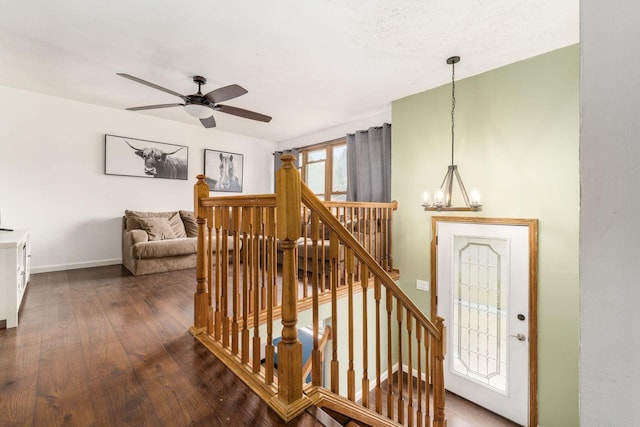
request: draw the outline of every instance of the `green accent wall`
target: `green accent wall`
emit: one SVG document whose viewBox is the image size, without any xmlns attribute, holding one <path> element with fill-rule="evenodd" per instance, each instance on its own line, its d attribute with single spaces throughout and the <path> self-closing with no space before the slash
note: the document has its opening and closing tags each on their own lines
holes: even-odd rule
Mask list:
<svg viewBox="0 0 640 427">
<path fill-rule="evenodd" d="M 467 188 L 476 187 L 482 192 L 483 212 L 451 215 L 508 218 L 537 218 L 539 222 L 538 332 L 539 336 L 539 426 L 578 426 L 578 363 L 579 335 L 578 248 L 579 214 L 579 45 L 573 45 L 481 74 L 456 81 L 455 162 Z M 428 314 L 430 294 L 416 289 L 416 279 L 430 280 L 430 256 L 431 214 L 420 207 L 422 191 L 432 191 L 440 186 L 451 159 L 451 83 L 443 86 L 394 101 L 392 105 L 392 196 L 400 204 L 394 218 L 393 240 L 394 263 L 401 271 L 400 287 Z M 463 73 L 465 62 L 474 60 L 463 57 L 456 68 L 458 76 Z M 442 72 L 450 76 L 451 70 L 443 58 Z"/>
</svg>

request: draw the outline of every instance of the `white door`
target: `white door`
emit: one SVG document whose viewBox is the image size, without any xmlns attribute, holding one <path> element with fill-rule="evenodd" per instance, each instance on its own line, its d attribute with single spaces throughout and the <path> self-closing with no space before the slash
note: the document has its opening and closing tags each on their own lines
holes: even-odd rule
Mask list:
<svg viewBox="0 0 640 427">
<path fill-rule="evenodd" d="M 529 411 L 529 311 L 529 231 L 527 226 L 501 225 L 454 222 L 437 222 L 437 314 L 443 317 L 447 326 L 447 351 L 445 359 L 445 387 L 452 392 L 476 403 L 521 425 L 528 425 Z"/>
</svg>

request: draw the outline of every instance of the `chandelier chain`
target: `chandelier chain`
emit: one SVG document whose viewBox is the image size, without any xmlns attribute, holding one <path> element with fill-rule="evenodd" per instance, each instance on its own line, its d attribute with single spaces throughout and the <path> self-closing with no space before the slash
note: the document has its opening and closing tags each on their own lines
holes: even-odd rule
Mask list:
<svg viewBox="0 0 640 427">
<path fill-rule="evenodd" d="M 455 106 L 456 102 L 455 95 L 455 62 L 452 62 L 452 98 L 451 121 L 451 165 L 454 165 L 454 152 L 455 118 Z"/>
</svg>

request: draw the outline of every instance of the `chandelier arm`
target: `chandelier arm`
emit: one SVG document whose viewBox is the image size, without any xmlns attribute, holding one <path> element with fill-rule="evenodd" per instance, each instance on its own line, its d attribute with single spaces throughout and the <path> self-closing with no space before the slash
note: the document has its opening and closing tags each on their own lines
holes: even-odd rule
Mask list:
<svg viewBox="0 0 640 427">
<path fill-rule="evenodd" d="M 453 165 L 448 167 L 447 177 L 444 191 L 445 195 L 445 207 L 451 207 L 452 205 L 453 181 L 453 175 L 455 168 Z"/>
<path fill-rule="evenodd" d="M 470 207 L 471 206 L 469 200 L 467 192 L 462 180 L 462 179 L 458 172 L 457 167 L 455 167 L 454 172 L 458 182 L 458 184 L 461 190 L 462 194 L 466 207 Z"/>
</svg>

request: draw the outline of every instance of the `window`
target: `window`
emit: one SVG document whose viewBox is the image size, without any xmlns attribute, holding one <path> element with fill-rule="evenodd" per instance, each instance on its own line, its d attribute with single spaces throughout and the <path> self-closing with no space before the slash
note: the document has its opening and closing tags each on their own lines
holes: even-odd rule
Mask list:
<svg viewBox="0 0 640 427">
<path fill-rule="evenodd" d="M 301 171 L 303 180 L 319 198 L 326 200 L 342 201 L 346 200 L 347 184 L 347 159 L 346 138 L 339 139 L 319 144 L 318 144 L 301 149 Z"/>
</svg>

